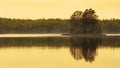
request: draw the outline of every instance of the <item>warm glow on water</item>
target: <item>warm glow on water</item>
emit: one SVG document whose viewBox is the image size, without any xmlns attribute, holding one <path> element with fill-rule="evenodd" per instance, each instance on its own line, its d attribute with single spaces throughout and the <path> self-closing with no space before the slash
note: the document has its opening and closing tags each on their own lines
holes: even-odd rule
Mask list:
<svg viewBox="0 0 120 68">
<path fill-rule="evenodd" d="M 0 38 L 6 38 L 11 37 L 9 38 L 22 37 L 22 38 L 25 37 L 34 37 L 32 38 L 37 37 L 72 37 L 68 35 L 56 34 L 0 34 Z M 120 36 L 120 34 L 105 34 L 105 36 Z"/>
<path fill-rule="evenodd" d="M 70 49 L 68 48 L 58 48 L 60 49 L 52 48 L 47 48 L 47 47 L 44 49 L 40 47 L 38 48 L 36 47 L 30 48 L 24 47 L 26 48 L 1 48 L 0 51 L 0 68 L 120 68 L 120 64 L 119 66 L 120 60 L 120 49 L 103 48 L 97 50 L 97 56 L 96 54 L 94 62 L 90 63 L 85 61 L 84 59 L 80 60 L 75 60 L 72 56 L 70 52 Z"/>
<path fill-rule="evenodd" d="M 2 38 L 9 37 L 61 37 L 63 35 L 59 34 L 0 34 L 0 37 L 4 37 Z"/>
<path fill-rule="evenodd" d="M 106 36 L 104 37 L 28 37 L 30 38 L 22 37 L 11 37 L 13 38 L 7 37 L 1 37 L 0 40 L 0 68 L 120 68 L 120 64 L 119 66 L 120 60 L 120 37 L 118 36 L 114 37 Z"/>
</svg>

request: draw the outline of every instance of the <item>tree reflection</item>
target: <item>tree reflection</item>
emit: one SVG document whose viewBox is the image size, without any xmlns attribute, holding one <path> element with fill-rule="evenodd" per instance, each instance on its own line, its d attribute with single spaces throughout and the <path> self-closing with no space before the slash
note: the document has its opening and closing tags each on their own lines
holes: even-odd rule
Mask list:
<svg viewBox="0 0 120 68">
<path fill-rule="evenodd" d="M 70 51 L 71 53 L 76 60 L 82 59 L 83 58 L 87 61 L 91 62 L 95 60 L 94 59 L 96 55 L 96 51 L 98 47 L 99 43 L 100 45 L 101 39 L 100 38 L 90 37 L 73 37 L 70 39 L 72 46 L 71 44 Z"/>
</svg>

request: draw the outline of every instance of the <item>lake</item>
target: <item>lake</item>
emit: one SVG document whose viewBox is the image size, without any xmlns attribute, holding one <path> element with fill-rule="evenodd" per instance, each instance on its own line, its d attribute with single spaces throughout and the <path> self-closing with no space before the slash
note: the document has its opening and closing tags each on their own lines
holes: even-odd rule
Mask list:
<svg viewBox="0 0 120 68">
<path fill-rule="evenodd" d="M 120 68 L 120 38 L 119 36 L 113 37 L 106 36 L 104 37 L 60 37 L 57 36 L 53 37 L 27 37 L 29 38 L 23 37 L 12 37 L 14 38 L 6 37 L 1 37 L 0 40 L 0 68 L 81 68 L 79 67 L 84 68 Z"/>
</svg>

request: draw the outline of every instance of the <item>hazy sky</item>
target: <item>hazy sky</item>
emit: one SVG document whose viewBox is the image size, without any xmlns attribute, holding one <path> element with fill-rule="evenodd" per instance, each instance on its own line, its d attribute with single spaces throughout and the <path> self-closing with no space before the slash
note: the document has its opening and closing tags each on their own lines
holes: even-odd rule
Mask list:
<svg viewBox="0 0 120 68">
<path fill-rule="evenodd" d="M 78 10 L 82 10 L 83 11 L 88 8 L 92 8 L 97 11 L 96 12 L 96 13 L 99 17 L 101 19 L 119 18 L 120 18 L 120 0 L 0 0 L 0 17 L 15 18 L 28 18 L 32 19 L 47 18 L 57 18 L 68 19 L 74 11 Z"/>
</svg>

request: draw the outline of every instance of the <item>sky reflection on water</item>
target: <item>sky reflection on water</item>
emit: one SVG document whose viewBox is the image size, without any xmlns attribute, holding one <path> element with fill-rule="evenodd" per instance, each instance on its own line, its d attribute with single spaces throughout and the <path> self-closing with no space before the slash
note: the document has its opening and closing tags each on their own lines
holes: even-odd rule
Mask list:
<svg viewBox="0 0 120 68">
<path fill-rule="evenodd" d="M 102 68 L 100 67 L 107 68 L 111 68 L 116 67 L 114 68 L 119 68 L 120 58 L 119 60 L 120 54 L 119 56 L 120 50 L 120 38 L 116 37 L 98 38 L 91 38 L 93 37 L 87 38 L 80 38 L 76 37 L 78 38 L 1 38 L 0 41 L 0 57 L 1 55 L 0 62 L 0 67 L 3 68 L 24 68 L 34 68 L 32 67 L 38 68 L 42 67 L 43 68 L 68 68 L 66 67 L 73 68 L 77 68 L 81 67 L 86 68 L 99 68 L 97 67 Z"/>
</svg>

